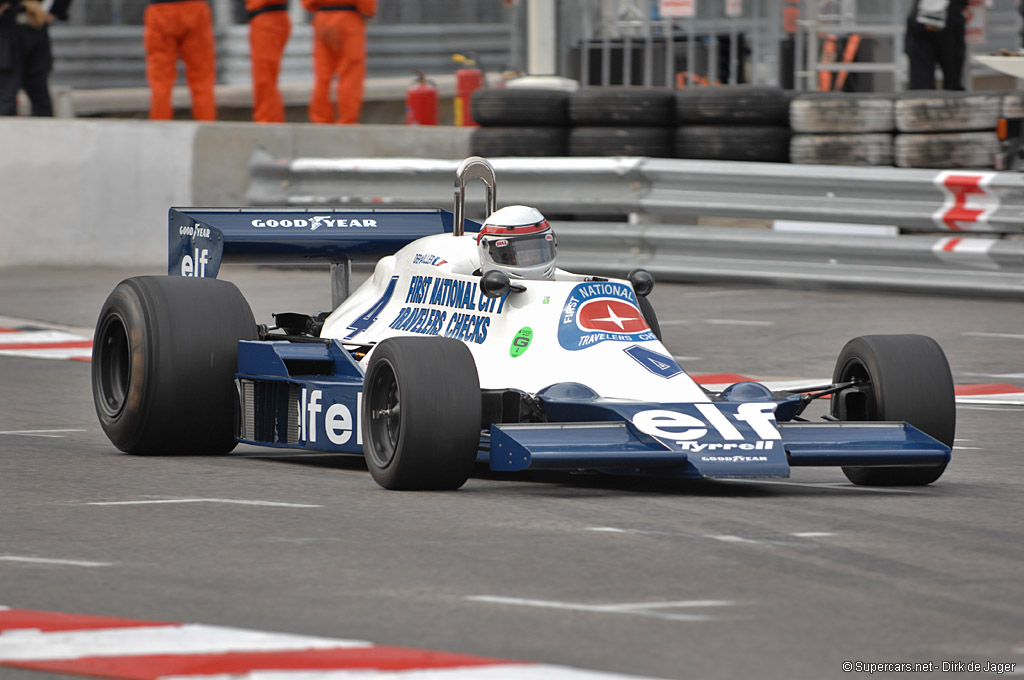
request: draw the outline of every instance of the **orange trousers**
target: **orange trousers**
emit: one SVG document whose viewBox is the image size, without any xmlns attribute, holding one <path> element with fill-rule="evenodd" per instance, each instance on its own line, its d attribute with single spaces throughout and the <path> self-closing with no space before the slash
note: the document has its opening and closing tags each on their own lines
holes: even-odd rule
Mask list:
<svg viewBox="0 0 1024 680">
<path fill-rule="evenodd" d="M 291 31 L 291 24 L 287 11 L 272 11 L 256 15 L 249 22 L 249 32 L 253 103 L 253 121 L 267 123 L 284 122 L 285 118 L 283 99 L 278 86 L 278 80 L 283 52 Z"/>
<path fill-rule="evenodd" d="M 193 119 L 198 120 L 216 120 L 216 107 L 214 89 L 216 78 L 215 49 L 211 8 L 205 0 L 184 0 L 180 2 L 151 3 L 144 13 L 144 45 L 146 53 L 146 72 L 151 91 L 150 119 L 171 119 L 173 113 L 171 97 L 172 89 L 177 77 L 177 61 L 180 56 L 185 63 L 186 80 L 191 92 Z"/>
<path fill-rule="evenodd" d="M 363 101 L 363 91 L 366 72 L 366 38 L 365 19 L 356 11 L 316 11 L 313 20 L 314 35 L 313 58 L 314 81 L 309 111 L 310 120 L 315 123 L 326 123 L 353 124 L 358 123 Z M 338 75 L 337 94 L 337 117 L 330 98 L 330 86 L 335 75 Z"/>
</svg>

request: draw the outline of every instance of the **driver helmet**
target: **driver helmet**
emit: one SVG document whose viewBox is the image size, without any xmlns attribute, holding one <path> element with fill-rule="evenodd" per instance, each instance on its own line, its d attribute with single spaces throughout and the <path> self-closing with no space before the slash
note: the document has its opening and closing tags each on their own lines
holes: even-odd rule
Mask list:
<svg viewBox="0 0 1024 680">
<path fill-rule="evenodd" d="M 514 205 L 499 209 L 488 217 L 477 237 L 478 248 L 482 273 L 496 269 L 505 272 L 512 278 L 553 280 L 555 274 L 556 242 L 554 234 L 548 222 L 537 209 L 520 205 Z"/>
</svg>

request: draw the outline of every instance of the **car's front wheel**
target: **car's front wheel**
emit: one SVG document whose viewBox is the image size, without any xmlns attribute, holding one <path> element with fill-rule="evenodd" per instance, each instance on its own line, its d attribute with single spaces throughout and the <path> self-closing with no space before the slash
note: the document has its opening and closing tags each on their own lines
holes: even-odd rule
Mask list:
<svg viewBox="0 0 1024 680">
<path fill-rule="evenodd" d="M 953 447 L 956 421 L 954 386 L 947 358 L 936 341 L 926 335 L 864 335 L 849 341 L 839 355 L 833 375 L 833 383 L 857 381 L 859 385 L 843 391 L 832 398 L 831 414 L 841 420 L 866 421 L 905 421 L 948 446 Z M 944 473 L 946 462 L 938 465 L 911 467 L 844 467 L 843 471 L 851 482 L 860 485 L 886 486 L 893 485 L 926 485 L 935 481 Z"/>
<path fill-rule="evenodd" d="M 481 431 L 481 395 L 475 362 L 468 348 L 459 341 L 442 338 L 403 338 L 388 338 L 377 345 L 372 352 L 364 380 L 363 410 L 364 456 L 371 475 L 382 486 L 389 489 L 446 490 L 459 488 L 466 482 L 476 459 Z"/>
</svg>

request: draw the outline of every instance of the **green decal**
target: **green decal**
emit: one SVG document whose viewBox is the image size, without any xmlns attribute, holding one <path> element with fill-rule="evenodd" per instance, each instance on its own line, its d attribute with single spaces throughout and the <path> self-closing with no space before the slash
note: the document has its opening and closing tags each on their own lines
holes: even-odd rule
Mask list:
<svg viewBox="0 0 1024 680">
<path fill-rule="evenodd" d="M 520 356 L 527 350 L 531 343 L 533 335 L 533 330 L 529 327 L 522 327 L 516 334 L 512 341 L 510 348 L 510 356 L 514 358 Z"/>
</svg>

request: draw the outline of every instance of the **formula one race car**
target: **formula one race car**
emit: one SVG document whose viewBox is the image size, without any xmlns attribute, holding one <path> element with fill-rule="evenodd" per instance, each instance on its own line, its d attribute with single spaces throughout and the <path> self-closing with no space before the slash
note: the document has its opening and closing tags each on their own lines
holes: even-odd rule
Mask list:
<svg viewBox="0 0 1024 680">
<path fill-rule="evenodd" d="M 949 460 L 956 424 L 951 370 L 941 349 L 931 338 L 914 335 L 865 336 L 850 341 L 839 356 L 831 385 L 774 393 L 759 382 L 739 382 L 720 392 L 707 392 L 685 373 L 661 342 L 658 322 L 647 296 L 654 282 L 640 269 L 623 279 L 572 274 L 554 268 L 551 230 L 534 209 L 515 208 L 539 221 L 469 223 L 464 217 L 464 187 L 471 178 L 486 184 L 488 215 L 498 215 L 494 171 L 484 159 L 470 157 L 456 171 L 455 210 L 170 209 L 169 276 L 129 278 L 118 285 L 105 302 L 95 331 L 92 382 L 95 405 L 104 431 L 118 449 L 135 454 L 228 453 L 237 443 L 363 455 L 374 480 L 388 489 L 455 489 L 464 484 L 478 461 L 495 470 L 580 470 L 681 478 L 788 478 L 791 466 L 841 466 L 853 483 L 869 485 L 927 485 L 940 477 Z M 246 300 L 233 284 L 215 279 L 222 261 L 245 262 L 330 262 L 337 302 L 331 314 L 275 313 L 273 326 L 257 325 Z M 378 260 L 372 276 L 348 296 L 352 260 Z M 809 402 L 830 396 L 830 414 L 813 423 L 801 417 Z M 539 278 L 519 278 L 517 267 L 546 267 Z M 511 238 L 526 234 L 525 250 L 510 251 Z"/>
</svg>

